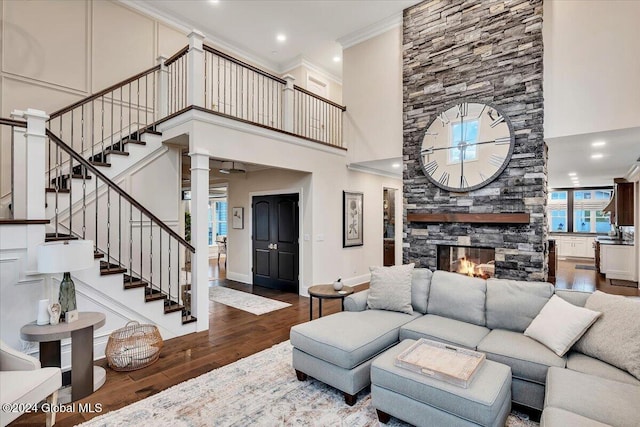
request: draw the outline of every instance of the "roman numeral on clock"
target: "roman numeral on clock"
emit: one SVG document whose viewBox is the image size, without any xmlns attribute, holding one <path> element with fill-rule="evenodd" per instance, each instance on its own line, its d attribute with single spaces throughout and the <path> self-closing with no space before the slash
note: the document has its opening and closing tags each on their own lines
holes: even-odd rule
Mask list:
<svg viewBox="0 0 640 427">
<path fill-rule="evenodd" d="M 448 172 L 444 171 L 441 176 L 439 180 L 438 180 L 440 184 L 447 186 L 448 186 L 449 179 L 450 175 Z"/>
<path fill-rule="evenodd" d="M 508 136 L 504 137 L 496 138 L 494 141 L 495 144 L 498 145 L 510 144 L 511 140 L 511 136 Z"/>
<path fill-rule="evenodd" d="M 461 177 L 460 188 L 466 188 L 468 187 L 468 183 L 466 178 L 463 174 Z"/>
<path fill-rule="evenodd" d="M 461 103 L 456 106 L 458 110 L 458 117 L 465 117 L 468 113 L 468 103 Z"/>
<path fill-rule="evenodd" d="M 484 173 L 479 172 L 480 177 L 482 182 L 486 181 L 489 178 L 483 174 Z"/>
<path fill-rule="evenodd" d="M 434 146 L 430 146 L 432 147 L 424 148 L 421 150 L 421 154 L 425 155 L 432 154 L 433 154 L 434 150 Z"/>
<path fill-rule="evenodd" d="M 504 162 L 505 161 L 505 157 L 499 155 L 493 154 L 489 158 L 488 162 L 492 165 L 497 168 L 500 168 Z"/>
<path fill-rule="evenodd" d="M 425 170 L 429 175 L 433 176 L 438 167 L 438 164 L 436 160 L 433 160 L 425 165 Z"/>
<path fill-rule="evenodd" d="M 446 116 L 446 112 L 443 112 L 436 117 L 441 121 L 443 126 L 447 125 L 450 121 L 447 115 Z"/>
</svg>

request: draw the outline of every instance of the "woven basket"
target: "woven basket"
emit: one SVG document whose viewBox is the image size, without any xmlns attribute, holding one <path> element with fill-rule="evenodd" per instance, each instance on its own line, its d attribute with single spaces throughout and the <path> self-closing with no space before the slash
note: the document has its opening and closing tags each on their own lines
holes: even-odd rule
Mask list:
<svg viewBox="0 0 640 427">
<path fill-rule="evenodd" d="M 142 324 L 136 321 L 130 321 L 123 327 L 112 332 L 109 337 L 105 352 L 110 367 L 116 371 L 130 371 L 146 367 L 158 360 L 163 343 L 163 340 L 156 325 Z"/>
</svg>

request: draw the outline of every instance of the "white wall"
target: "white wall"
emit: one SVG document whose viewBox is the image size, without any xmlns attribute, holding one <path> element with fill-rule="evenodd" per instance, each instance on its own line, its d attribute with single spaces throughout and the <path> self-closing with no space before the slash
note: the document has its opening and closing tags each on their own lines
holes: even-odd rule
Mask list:
<svg viewBox="0 0 640 427">
<path fill-rule="evenodd" d="M 544 2 L 544 78 L 545 138 L 581 134 L 640 126 L 640 26 L 637 21 L 640 16 L 640 2 L 620 0 L 555 0 Z"/>
<path fill-rule="evenodd" d="M 348 154 L 349 162 L 359 162 L 398 157 L 402 156 L 402 29 L 398 27 L 344 50 L 343 55 L 343 99 L 347 109 L 344 115 L 344 139 L 349 150 Z"/>
<path fill-rule="evenodd" d="M 339 275 L 352 284 L 369 280 L 369 265 L 381 265 L 383 256 L 383 187 L 401 189 L 401 180 L 351 171 L 346 168 L 346 152 L 290 136 L 200 112 L 192 111 L 186 115 L 166 122 L 162 125 L 163 138 L 171 138 L 184 134 L 190 135 L 190 151 L 206 153 L 213 157 L 269 166 L 286 170 L 271 170 L 248 173 L 246 177 L 238 177 L 229 182 L 229 207 L 245 207 L 245 218 L 249 218 L 251 192 L 301 189 L 303 206 L 302 221 L 303 227 L 300 253 L 302 258 L 300 293 L 304 295 L 308 287 L 314 284 L 329 283 Z M 364 192 L 364 243 L 362 247 L 342 248 L 342 194 L 343 190 Z M 237 280 L 246 280 L 250 274 L 249 251 L 251 243 L 249 229 L 241 231 L 231 229 L 229 233 L 229 245 L 228 276 Z M 397 233 L 396 247 L 401 247 L 401 233 Z M 304 240 L 304 234 L 309 234 L 309 240 Z M 398 210 L 402 204 L 397 200 Z M 397 229 L 403 229 L 399 223 Z M 401 218 L 399 210 L 396 215 Z"/>
<path fill-rule="evenodd" d="M 327 85 L 328 89 L 328 94 L 327 99 L 339 104 L 342 104 L 343 98 L 343 93 L 342 84 L 334 78 L 323 72 L 304 63 L 284 73 L 284 75 L 289 74 L 295 78 L 294 84 L 308 90 L 307 84 L 309 76 L 321 81 Z"/>
</svg>

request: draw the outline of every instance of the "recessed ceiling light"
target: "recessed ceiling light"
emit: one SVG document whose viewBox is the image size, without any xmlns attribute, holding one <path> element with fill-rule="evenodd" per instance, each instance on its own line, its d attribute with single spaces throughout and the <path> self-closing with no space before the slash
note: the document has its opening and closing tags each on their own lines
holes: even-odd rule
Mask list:
<svg viewBox="0 0 640 427">
<path fill-rule="evenodd" d="M 577 174 L 576 172 L 569 172 L 568 175 L 573 177 L 574 176 L 578 175 Z"/>
<path fill-rule="evenodd" d="M 591 145 L 594 147 L 600 147 L 606 145 L 606 142 L 604 141 L 596 141 L 598 142 L 593 142 Z"/>
<path fill-rule="evenodd" d="M 398 163 L 393 163 L 391 166 L 394 168 L 399 168 L 400 166 L 400 164 Z"/>
<path fill-rule="evenodd" d="M 215 4 L 219 4 L 219 0 L 209 0 L 210 3 Z"/>
<path fill-rule="evenodd" d="M 334 62 L 340 62 L 341 58 L 338 56 L 334 56 L 333 59 Z"/>
<path fill-rule="evenodd" d="M 599 153 L 594 153 L 596 154 L 592 154 L 591 157 L 593 159 L 599 159 L 603 157 L 603 154 Z"/>
<path fill-rule="evenodd" d="M 278 34 L 276 37 L 277 41 L 282 42 L 286 41 L 287 39 L 286 35 L 284 34 Z"/>
</svg>

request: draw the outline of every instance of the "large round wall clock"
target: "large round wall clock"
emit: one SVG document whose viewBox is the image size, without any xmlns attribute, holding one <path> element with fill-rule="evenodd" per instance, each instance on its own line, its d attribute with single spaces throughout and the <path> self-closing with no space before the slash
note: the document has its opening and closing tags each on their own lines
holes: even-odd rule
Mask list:
<svg viewBox="0 0 640 427">
<path fill-rule="evenodd" d="M 515 139 L 511 122 L 500 109 L 490 104 L 475 102 L 462 102 L 447 107 L 440 111 L 430 124 L 423 136 L 420 156 L 424 173 L 437 187 L 454 192 L 466 192 L 483 187 L 498 177 L 506 167 L 513 152 Z"/>
</svg>

